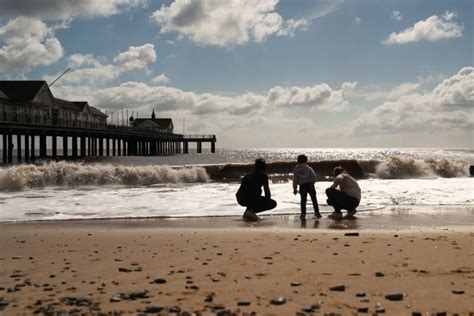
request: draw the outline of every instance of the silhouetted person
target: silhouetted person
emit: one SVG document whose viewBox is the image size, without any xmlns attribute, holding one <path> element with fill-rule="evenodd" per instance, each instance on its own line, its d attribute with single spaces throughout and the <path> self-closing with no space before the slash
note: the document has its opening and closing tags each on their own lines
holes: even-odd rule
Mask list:
<svg viewBox="0 0 474 316">
<path fill-rule="evenodd" d="M 260 218 L 255 214 L 275 208 L 277 204 L 275 200 L 271 199 L 271 194 L 269 186 L 269 180 L 267 174 L 265 173 L 266 163 L 261 157 L 255 161 L 255 169 L 243 177 L 238 192 L 236 193 L 236 197 L 239 204 L 246 207 L 246 209 L 243 215 L 243 219 L 249 221 L 255 221 Z M 262 196 L 262 188 L 263 186 L 264 196 Z"/>
<path fill-rule="evenodd" d="M 328 216 L 333 219 L 342 219 L 342 209 L 348 210 L 347 217 L 352 217 L 357 212 L 355 208 L 359 205 L 361 198 L 361 190 L 356 180 L 352 177 L 349 174 L 343 167 L 339 166 L 339 167 L 334 168 L 334 181 L 330 188 L 326 188 L 327 204 L 333 206 L 334 212 Z M 340 190 L 336 189 L 339 185 Z"/>
<path fill-rule="evenodd" d="M 307 156 L 303 155 L 299 155 L 297 159 L 297 165 L 293 172 L 293 193 L 296 195 L 298 192 L 297 188 L 299 184 L 299 191 L 301 199 L 300 203 L 301 207 L 300 219 L 305 219 L 306 213 L 306 209 L 307 195 L 309 194 L 313 204 L 314 214 L 315 218 L 321 218 L 317 199 L 316 194 L 315 186 L 316 178 L 316 174 L 312 168 L 307 164 Z"/>
</svg>

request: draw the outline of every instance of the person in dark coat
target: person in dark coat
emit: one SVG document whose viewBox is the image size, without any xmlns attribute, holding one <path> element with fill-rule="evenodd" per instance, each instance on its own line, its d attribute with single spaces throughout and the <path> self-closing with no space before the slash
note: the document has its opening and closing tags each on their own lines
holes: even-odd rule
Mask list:
<svg viewBox="0 0 474 316">
<path fill-rule="evenodd" d="M 277 206 L 277 202 L 271 198 L 271 194 L 269 186 L 269 180 L 267 174 L 265 173 L 266 167 L 265 159 L 259 158 L 255 160 L 255 169 L 243 177 L 240 187 L 236 194 L 237 201 L 241 206 L 245 206 L 246 208 L 242 218 L 247 221 L 255 221 L 260 218 L 255 214 L 275 208 Z M 262 196 L 262 189 L 263 187 L 264 196 Z"/>
</svg>

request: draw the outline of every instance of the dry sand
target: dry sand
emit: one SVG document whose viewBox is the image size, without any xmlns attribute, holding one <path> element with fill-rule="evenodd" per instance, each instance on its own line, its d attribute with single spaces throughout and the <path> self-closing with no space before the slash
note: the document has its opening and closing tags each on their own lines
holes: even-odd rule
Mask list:
<svg viewBox="0 0 474 316">
<path fill-rule="evenodd" d="M 251 225 L 225 219 L 202 220 L 198 226 L 190 220 L 114 221 L 79 221 L 36 223 L 16 223 L 0 224 L 0 315 L 30 314 L 34 313 L 56 315 L 61 311 L 87 314 L 136 314 L 142 312 L 159 312 L 163 315 L 172 314 L 249 314 L 253 312 L 264 315 L 326 314 L 331 313 L 346 315 L 361 313 L 396 315 L 408 315 L 440 313 L 470 315 L 474 314 L 474 262 L 472 229 L 441 228 L 433 229 L 330 229 L 326 228 L 306 229 L 264 224 L 273 221 L 269 218 L 259 224 Z M 309 219 L 305 227 L 319 227 L 318 222 Z M 281 305 L 271 304 L 272 299 L 282 297 Z M 401 294 L 392 301 L 385 297 L 391 294 Z M 322 219 L 319 223 L 329 223 L 329 219 Z"/>
</svg>

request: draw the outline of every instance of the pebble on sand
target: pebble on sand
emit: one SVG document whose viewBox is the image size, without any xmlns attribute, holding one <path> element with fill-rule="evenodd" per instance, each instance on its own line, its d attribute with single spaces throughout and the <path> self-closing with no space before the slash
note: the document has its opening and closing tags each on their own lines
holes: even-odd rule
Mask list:
<svg viewBox="0 0 474 316">
<path fill-rule="evenodd" d="M 355 232 L 351 232 L 353 233 L 346 233 L 343 235 L 348 236 L 359 236 L 359 233 Z"/>
<path fill-rule="evenodd" d="M 165 279 L 161 278 L 156 278 L 155 280 L 154 278 L 154 283 L 159 284 L 165 284 L 167 281 Z"/>
<path fill-rule="evenodd" d="M 345 291 L 345 285 L 341 284 L 338 284 L 329 288 L 332 291 Z"/>
<path fill-rule="evenodd" d="M 399 301 L 403 300 L 404 296 L 404 294 L 400 293 L 395 293 L 393 294 L 389 294 L 385 296 L 386 299 L 392 301 Z"/>
<path fill-rule="evenodd" d="M 284 297 L 280 296 L 280 297 L 273 298 L 270 302 L 271 304 L 276 305 L 282 305 L 286 303 L 286 299 Z"/>
<path fill-rule="evenodd" d="M 452 290 L 452 293 L 455 294 L 460 295 L 465 293 L 465 291 L 461 289 L 456 289 Z"/>
</svg>

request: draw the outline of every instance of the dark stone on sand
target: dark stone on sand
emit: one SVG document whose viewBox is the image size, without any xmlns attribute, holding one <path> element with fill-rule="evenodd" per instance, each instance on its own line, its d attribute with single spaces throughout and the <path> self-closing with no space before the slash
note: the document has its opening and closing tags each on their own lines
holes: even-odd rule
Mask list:
<svg viewBox="0 0 474 316">
<path fill-rule="evenodd" d="M 25 276 L 25 274 L 21 273 L 15 273 L 9 276 L 12 278 L 21 278 Z"/>
<path fill-rule="evenodd" d="M 418 311 L 413 311 L 411 315 L 414 316 L 422 316 L 422 313 Z"/>
<path fill-rule="evenodd" d="M 355 232 L 351 232 L 353 233 L 346 233 L 343 235 L 348 236 L 359 236 L 359 233 Z"/>
<path fill-rule="evenodd" d="M 320 308 L 319 305 L 311 305 L 313 306 L 301 308 L 301 311 L 305 313 L 313 313 Z"/>
<path fill-rule="evenodd" d="M 385 313 L 385 308 L 381 306 L 377 306 L 375 309 L 375 312 L 378 313 Z"/>
<path fill-rule="evenodd" d="M 232 316 L 232 312 L 230 310 L 226 309 L 222 310 L 221 310 L 216 313 L 216 316 Z"/>
<path fill-rule="evenodd" d="M 386 299 L 392 301 L 399 301 L 403 300 L 404 295 L 401 293 L 395 293 L 393 294 L 389 294 L 385 296 Z"/>
<path fill-rule="evenodd" d="M 126 272 L 127 273 L 132 272 L 132 270 L 128 268 L 119 268 L 118 271 L 121 272 Z"/>
<path fill-rule="evenodd" d="M 366 293 L 364 292 L 358 292 L 360 293 L 356 293 L 356 297 L 365 297 L 366 295 Z"/>
<path fill-rule="evenodd" d="M 357 312 L 362 313 L 368 313 L 369 309 L 368 307 L 359 307 L 358 309 L 357 307 Z"/>
<path fill-rule="evenodd" d="M 134 291 L 126 293 L 120 293 L 119 295 L 121 299 L 128 300 L 133 300 L 141 298 L 148 298 L 148 292 L 147 290 L 144 290 L 140 291 Z"/>
<path fill-rule="evenodd" d="M 4 308 L 8 306 L 9 302 L 8 301 L 4 301 L 2 297 L 2 300 L 0 300 L 0 311 L 4 309 Z"/>
<path fill-rule="evenodd" d="M 377 277 L 384 277 L 384 273 L 382 272 L 376 272 L 375 275 Z"/>
<path fill-rule="evenodd" d="M 120 302 L 122 300 L 120 295 L 116 295 L 112 297 L 112 299 L 111 297 L 109 301 L 112 303 L 116 302 Z"/>
<path fill-rule="evenodd" d="M 296 287 L 300 286 L 302 284 L 299 282 L 291 282 L 291 286 Z"/>
<path fill-rule="evenodd" d="M 465 293 L 465 291 L 461 289 L 456 289 L 452 290 L 453 295 L 454 294 L 461 295 Z"/>
<path fill-rule="evenodd" d="M 181 308 L 178 306 L 173 306 L 171 307 L 167 310 L 171 313 L 179 313 L 181 312 Z"/>
<path fill-rule="evenodd" d="M 284 297 L 280 296 L 281 297 L 278 297 L 271 299 L 270 303 L 274 305 L 282 305 L 286 303 L 286 299 Z"/>
<path fill-rule="evenodd" d="M 471 165 L 469 168 L 469 172 L 470 176 L 474 176 L 474 165 Z"/>
<path fill-rule="evenodd" d="M 251 304 L 251 302 L 250 301 L 242 300 L 238 302 L 237 305 L 238 306 L 250 306 Z"/>
<path fill-rule="evenodd" d="M 345 291 L 345 285 L 341 284 L 339 284 L 334 286 L 333 286 L 329 288 L 332 291 Z"/>
<path fill-rule="evenodd" d="M 158 279 L 154 279 L 154 283 L 159 284 L 165 284 L 167 281 L 165 279 L 161 278 L 156 278 Z"/>
<path fill-rule="evenodd" d="M 163 311 L 164 307 L 158 305 L 154 305 L 152 306 L 148 306 L 143 309 L 143 312 L 146 313 L 161 313 L 159 312 Z"/>
<path fill-rule="evenodd" d="M 212 295 L 208 295 L 204 300 L 204 302 L 213 302 L 213 296 Z"/>
<path fill-rule="evenodd" d="M 438 316 L 447 316 L 447 312 L 436 312 L 435 315 Z"/>
<path fill-rule="evenodd" d="M 62 300 L 61 301 L 67 305 L 78 306 L 86 306 L 90 307 L 93 303 L 92 304 L 92 299 L 88 297 L 64 297 L 60 299 Z"/>
</svg>

